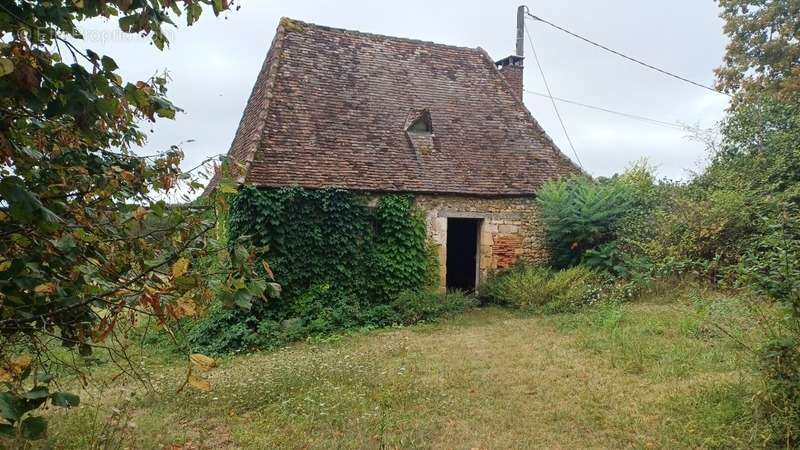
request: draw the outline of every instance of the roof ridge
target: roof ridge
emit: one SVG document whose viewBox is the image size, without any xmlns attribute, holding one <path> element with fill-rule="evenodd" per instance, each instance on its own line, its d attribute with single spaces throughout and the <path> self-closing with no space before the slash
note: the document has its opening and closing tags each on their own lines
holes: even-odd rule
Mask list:
<svg viewBox="0 0 800 450">
<path fill-rule="evenodd" d="M 465 50 L 476 52 L 482 51 L 481 47 L 473 47 L 444 44 L 432 41 L 396 36 L 361 31 L 324 25 L 316 24 L 295 19 L 284 16 L 280 19 L 280 23 L 288 31 L 300 31 L 295 27 L 309 27 L 327 31 L 344 33 L 371 38 L 375 38 L 399 41 L 429 46 L 443 47 L 452 49 Z"/>
</svg>

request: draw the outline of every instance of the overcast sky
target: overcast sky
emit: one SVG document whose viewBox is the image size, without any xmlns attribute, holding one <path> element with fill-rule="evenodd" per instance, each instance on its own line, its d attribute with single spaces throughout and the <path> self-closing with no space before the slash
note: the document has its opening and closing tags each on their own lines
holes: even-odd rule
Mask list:
<svg viewBox="0 0 800 450">
<path fill-rule="evenodd" d="M 145 152 L 150 153 L 184 141 L 188 168 L 208 156 L 227 152 L 258 72 L 282 16 L 330 26 L 485 49 L 497 60 L 514 52 L 517 0 L 439 0 L 407 0 L 400 2 L 353 0 L 243 0 L 241 9 L 216 19 L 208 10 L 194 27 L 183 26 L 170 32 L 171 47 L 161 53 L 145 40 L 115 32 L 117 23 L 91 22 L 84 27 L 88 47 L 114 57 L 127 79 L 145 79 L 157 71 L 167 69 L 171 74 L 170 99 L 186 111 L 173 121 L 164 120 L 155 125 Z M 720 64 L 726 42 L 714 0 L 674 0 L 667 2 L 632 0 L 581 0 L 553 1 L 531 0 L 527 3 L 533 13 L 609 47 L 704 84 L 713 84 L 713 69 Z M 661 75 L 602 51 L 543 24 L 527 22 L 554 96 L 669 122 L 711 127 L 722 118 L 728 98 Z M 703 145 L 687 138 L 686 132 L 565 104 L 558 104 L 564 121 L 585 169 L 594 176 L 610 175 L 645 157 L 663 177 L 682 178 L 699 167 L 707 156 Z M 574 159 L 549 100 L 526 92 L 524 102 L 561 149 Z M 545 89 L 526 40 L 525 88 L 544 93 Z"/>
</svg>

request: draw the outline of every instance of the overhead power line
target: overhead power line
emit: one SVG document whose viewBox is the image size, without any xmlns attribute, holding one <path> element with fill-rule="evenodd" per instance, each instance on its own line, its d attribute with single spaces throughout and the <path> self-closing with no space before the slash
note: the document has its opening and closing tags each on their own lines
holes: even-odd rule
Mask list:
<svg viewBox="0 0 800 450">
<path fill-rule="evenodd" d="M 713 92 L 728 96 L 731 96 L 714 88 L 673 73 L 624 54 L 592 40 L 577 34 L 551 22 L 541 18 L 527 11 L 526 13 L 530 18 L 543 23 L 597 47 L 652 70 L 654 70 L 665 75 Z"/>
<path fill-rule="evenodd" d="M 661 126 L 674 129 L 687 130 L 694 130 L 698 128 L 685 125 L 675 122 L 670 122 L 639 115 L 617 111 L 608 108 L 592 105 L 572 100 L 556 97 L 552 97 L 552 100 L 585 108 L 599 111 L 649 123 L 653 125 Z M 551 98 L 548 94 L 530 90 L 524 89 L 525 92 L 545 98 Z"/>
<path fill-rule="evenodd" d="M 568 143 L 574 155 L 579 166 L 583 169 L 582 163 L 575 148 L 567 130 L 549 86 L 549 85 L 534 45 L 528 27 L 525 25 L 525 31 L 536 63 L 547 91 L 547 95 L 550 99 L 557 118 L 566 137 Z"/>
</svg>

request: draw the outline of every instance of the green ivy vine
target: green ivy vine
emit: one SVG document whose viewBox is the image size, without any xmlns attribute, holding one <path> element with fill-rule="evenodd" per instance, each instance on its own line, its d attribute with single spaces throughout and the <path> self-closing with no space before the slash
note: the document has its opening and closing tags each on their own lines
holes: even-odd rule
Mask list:
<svg viewBox="0 0 800 450">
<path fill-rule="evenodd" d="M 375 215 L 379 228 L 375 241 L 375 264 L 377 278 L 380 282 L 376 284 L 378 299 L 393 299 L 405 290 L 413 290 L 425 284 L 429 272 L 430 260 L 427 246 L 426 229 L 422 212 L 413 207 L 413 198 L 408 195 L 387 195 L 380 199 Z"/>
<path fill-rule="evenodd" d="M 370 208 L 365 195 L 342 189 L 265 188 L 245 187 L 231 200 L 227 231 L 232 240 L 244 235 L 249 236 L 256 245 L 268 248 L 262 258 L 268 260 L 276 280 L 282 287 L 282 298 L 267 305 L 270 315 L 277 319 L 296 317 L 313 320 L 317 316 L 332 316 L 331 320 L 347 320 L 345 311 L 389 303 L 403 291 L 421 289 L 431 281 L 431 267 L 438 265 L 432 259 L 427 243 L 424 216 L 414 207 L 412 196 L 403 194 L 382 195 L 375 208 Z"/>
</svg>

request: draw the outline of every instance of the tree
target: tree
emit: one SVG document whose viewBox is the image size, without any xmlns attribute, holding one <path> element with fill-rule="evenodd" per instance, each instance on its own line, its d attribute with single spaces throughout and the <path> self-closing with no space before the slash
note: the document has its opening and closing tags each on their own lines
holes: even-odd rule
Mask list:
<svg viewBox="0 0 800 450">
<path fill-rule="evenodd" d="M 795 449 L 800 443 L 800 289 L 800 229 L 797 225 L 800 221 L 800 145 L 800 0 L 719 0 L 727 34 L 730 38 L 723 66 L 717 70 L 718 86 L 734 95 L 733 109 L 723 123 L 721 148 L 714 156 L 710 166 L 696 184 L 712 192 L 727 189 L 744 199 L 744 205 L 737 209 L 747 209 L 752 217 L 748 222 L 747 233 L 735 237 L 744 244 L 739 266 L 740 281 L 760 294 L 772 297 L 787 308 L 780 319 L 768 320 L 766 328 L 770 338 L 758 354 L 766 388 L 758 404 L 760 417 L 767 425 L 765 434 L 771 441 L 764 444 Z"/>
<path fill-rule="evenodd" d="M 717 0 L 722 10 L 721 16 L 725 23 L 724 30 L 730 39 L 723 64 L 717 71 L 718 86 L 727 93 L 744 95 L 765 92 L 774 94 L 781 99 L 797 99 L 800 94 L 800 1 L 794 0 Z"/>
<path fill-rule="evenodd" d="M 184 15 L 190 26 L 209 8 L 216 16 L 233 8 L 228 0 L 97 0 L 5 1 L 0 2 L 0 381 L 7 387 L 0 395 L 0 435 L 29 439 L 41 438 L 47 426 L 41 418 L 31 416 L 31 411 L 47 401 L 56 406 L 75 406 L 79 400 L 76 396 L 48 390 L 57 361 L 49 356 L 54 342 L 85 356 L 98 349 L 122 357 L 117 338 L 121 328 L 135 326 L 143 317 L 167 327 L 170 320 L 193 315 L 212 297 L 245 309 L 272 289 L 244 241 L 231 242 L 215 239 L 214 228 L 226 207 L 225 195 L 236 189 L 222 177 L 217 190 L 200 201 L 190 202 L 190 194 L 201 188 L 202 166 L 185 172 L 179 169 L 183 154 L 177 145 L 155 155 L 139 156 L 133 152 L 146 141 L 139 124 L 172 117 L 179 109 L 166 98 L 166 77 L 159 76 L 136 82 L 124 82 L 113 59 L 81 46 L 80 22 L 99 16 L 117 20 L 122 31 L 148 37 L 159 50 L 169 45 L 162 27 L 171 26 L 176 16 Z M 204 369 L 214 365 L 201 355 L 193 355 L 194 364 Z M 206 389 L 207 382 L 190 373 L 187 382 Z"/>
</svg>

